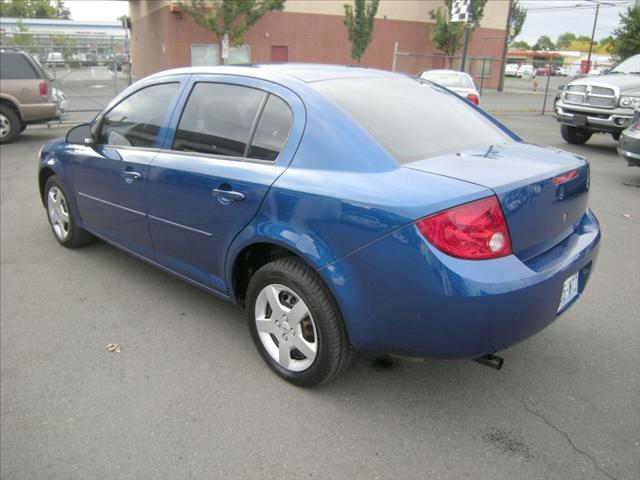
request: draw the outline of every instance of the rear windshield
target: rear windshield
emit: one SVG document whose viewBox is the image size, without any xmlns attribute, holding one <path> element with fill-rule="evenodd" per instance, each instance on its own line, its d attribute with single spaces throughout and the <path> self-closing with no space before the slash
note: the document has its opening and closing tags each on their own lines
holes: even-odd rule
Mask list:
<svg viewBox="0 0 640 480">
<path fill-rule="evenodd" d="M 462 100 L 443 89 L 416 78 L 404 77 L 388 78 L 365 78 L 330 80 L 310 84 L 317 90 L 344 110 L 366 130 L 399 163 L 404 163 L 468 149 L 503 143 L 512 139 L 508 135 Z"/>
<path fill-rule="evenodd" d="M 40 75 L 26 57 L 18 53 L 2 52 L 0 55 L 0 78 L 7 80 L 20 79 L 28 80 L 40 78 Z"/>
</svg>

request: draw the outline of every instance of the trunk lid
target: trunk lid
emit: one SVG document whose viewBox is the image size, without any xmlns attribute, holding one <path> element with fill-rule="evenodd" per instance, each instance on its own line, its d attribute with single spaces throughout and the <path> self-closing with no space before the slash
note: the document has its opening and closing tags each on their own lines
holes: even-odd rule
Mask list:
<svg viewBox="0 0 640 480">
<path fill-rule="evenodd" d="M 583 157 L 559 150 L 515 142 L 506 144 L 442 155 L 405 164 L 403 167 L 445 176 L 469 182 L 492 189 L 500 202 L 509 228 L 513 253 L 525 261 L 549 249 L 571 234 L 575 229 L 586 210 L 589 185 L 589 165 Z M 569 179 L 557 177 L 575 171 L 575 176 Z"/>
</svg>

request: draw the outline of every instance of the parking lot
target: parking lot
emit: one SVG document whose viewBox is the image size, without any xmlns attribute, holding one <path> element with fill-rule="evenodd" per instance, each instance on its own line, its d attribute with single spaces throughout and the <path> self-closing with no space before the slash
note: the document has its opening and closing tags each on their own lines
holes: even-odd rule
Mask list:
<svg viewBox="0 0 640 480">
<path fill-rule="evenodd" d="M 640 473 L 640 296 L 637 291 L 640 280 L 640 168 L 630 168 L 617 156 L 611 136 L 596 135 L 584 146 L 569 146 L 561 140 L 558 126 L 550 115 L 501 111 L 499 105 L 515 106 L 514 94 L 492 99 L 497 116 L 527 141 L 562 148 L 587 156 L 591 162 L 591 206 L 601 222 L 603 237 L 599 259 L 584 297 L 554 324 L 536 336 L 501 353 L 506 365 L 498 372 L 471 361 L 397 360 L 388 366 L 361 354 L 347 373 L 331 384 L 307 391 L 288 384 L 271 373 L 254 348 L 240 310 L 101 242 L 76 251 L 61 248 L 52 236 L 38 194 L 36 156 L 41 144 L 65 133 L 64 129 L 28 128 L 18 142 L 1 147 L 1 353 L 1 479 L 69 479 L 94 478 L 149 479 L 215 478 L 548 479 L 637 479 Z M 119 353 L 104 350 L 112 342 L 122 346 Z"/>
</svg>

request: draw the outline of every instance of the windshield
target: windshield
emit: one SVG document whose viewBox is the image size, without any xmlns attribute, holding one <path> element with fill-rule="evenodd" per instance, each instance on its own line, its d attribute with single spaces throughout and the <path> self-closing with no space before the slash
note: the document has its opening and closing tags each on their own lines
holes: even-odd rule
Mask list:
<svg viewBox="0 0 640 480">
<path fill-rule="evenodd" d="M 448 91 L 417 78 L 399 77 L 387 78 L 358 78 L 329 80 L 312 83 L 313 87 L 340 107 L 356 121 L 400 164 L 478 147 L 485 147 L 510 141 L 511 137 L 469 104 Z"/>
<path fill-rule="evenodd" d="M 622 62 L 608 73 L 636 74 L 640 74 L 640 53 L 629 58 Z"/>
<path fill-rule="evenodd" d="M 422 78 L 435 82 L 440 85 L 451 88 L 466 88 L 470 89 L 474 88 L 473 82 L 467 75 L 453 72 L 426 72 L 421 75 Z"/>
</svg>

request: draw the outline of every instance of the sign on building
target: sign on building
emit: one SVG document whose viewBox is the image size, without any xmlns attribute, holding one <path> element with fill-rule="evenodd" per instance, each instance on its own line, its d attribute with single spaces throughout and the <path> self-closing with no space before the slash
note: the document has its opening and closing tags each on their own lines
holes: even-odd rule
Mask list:
<svg viewBox="0 0 640 480">
<path fill-rule="evenodd" d="M 471 0 L 454 0 L 452 4 L 450 15 L 450 22 L 467 22 L 469 16 L 469 12 Z"/>
</svg>

